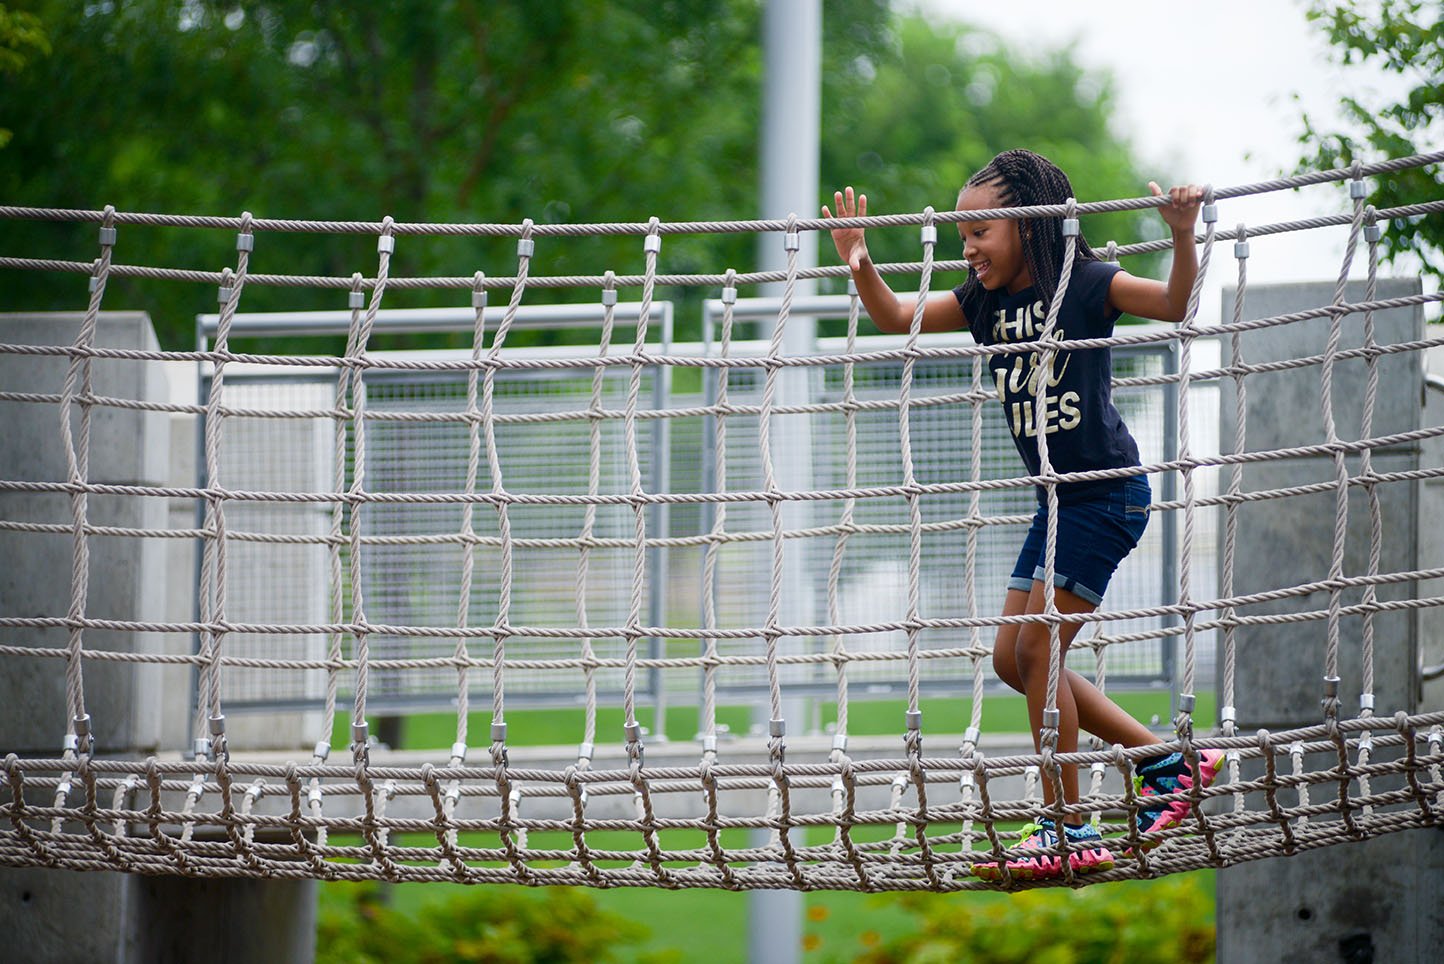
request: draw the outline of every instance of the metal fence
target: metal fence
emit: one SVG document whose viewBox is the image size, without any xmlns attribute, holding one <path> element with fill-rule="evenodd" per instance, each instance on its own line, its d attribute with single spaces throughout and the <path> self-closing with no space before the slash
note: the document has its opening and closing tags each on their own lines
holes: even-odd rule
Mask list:
<svg viewBox="0 0 1444 964">
<path fill-rule="evenodd" d="M 602 418 L 591 418 L 594 367 L 503 368 L 494 376 L 497 456 L 508 492 L 625 495 L 631 485 L 622 418 L 632 367 L 610 366 L 600 380 Z M 774 464 L 783 487 L 824 490 L 901 484 L 898 397 L 901 361 L 833 363 L 791 369 L 785 399 L 815 410 L 771 416 Z M 908 570 L 907 505 L 897 497 L 856 500 L 853 522 L 883 530 L 849 535 L 829 598 L 842 500 L 787 502 L 783 526 L 806 534 L 787 539 L 784 624 L 876 624 L 905 619 Z M 565 627 L 585 625 L 621 625 L 627 621 L 635 558 L 634 507 L 624 503 L 594 506 L 586 579 L 581 582 L 577 546 L 551 547 L 547 540 L 577 540 L 588 512 L 583 505 L 511 505 L 510 624 Z M 703 558 L 719 504 L 703 501 L 648 506 L 644 621 L 651 626 L 700 627 L 706 592 L 715 593 L 716 626 L 761 626 L 767 615 L 773 553 L 769 507 L 758 501 L 726 503 L 725 532 L 736 539 L 719 546 L 714 584 L 703 586 Z M 639 369 L 642 392 L 635 441 L 645 491 L 673 493 L 757 491 L 763 487 L 759 413 L 715 414 L 720 378 L 716 367 L 649 365 Z M 386 371 L 386 358 L 462 359 L 470 352 L 429 352 L 423 356 L 374 353 L 367 375 L 365 490 L 376 493 L 456 493 L 465 487 L 470 441 L 464 371 Z M 221 471 L 228 487 L 329 492 L 335 484 L 335 370 L 229 366 L 225 375 L 228 407 L 314 413 L 301 418 L 226 417 Z M 361 584 L 370 623 L 454 627 L 462 616 L 461 504 L 372 503 L 361 513 Z M 333 562 L 349 572 L 349 547 L 334 561 L 327 543 L 331 505 L 237 504 L 227 508 L 230 529 L 308 536 L 291 544 L 242 541 L 231 552 L 228 613 L 232 618 L 301 624 L 325 623 L 334 607 Z M 1022 468 L 995 402 L 953 401 L 973 384 L 974 357 L 917 361 L 910 418 L 914 472 L 919 483 L 965 481 L 971 476 L 973 407 L 978 404 L 983 428 L 978 479 L 1019 476 Z M 989 525 L 979 529 L 973 600 L 964 591 L 969 494 L 928 495 L 923 503 L 921 610 L 924 617 L 996 614 L 1025 526 Z M 1177 546 L 1175 513 L 1161 512 L 1114 579 L 1105 608 L 1142 608 L 1177 598 Z M 1148 463 L 1170 459 L 1176 451 L 1176 382 L 1117 388 L 1114 396 Z M 237 670 L 226 673 L 226 706 L 259 710 L 315 705 L 323 692 L 323 673 Z M 445 708 L 457 697 L 454 668 L 373 671 L 367 704 L 380 713 Z M 503 577 L 497 513 L 481 505 L 472 513 L 475 576 L 463 611 L 468 626 L 488 626 L 496 619 Z M 1109 686 L 1167 687 L 1173 679 L 1173 637 L 1108 646 Z M 507 697 L 518 705 L 567 705 L 580 701 L 581 670 L 507 669 Z M 718 357 L 719 303 L 704 308 L 705 343 L 671 345 L 672 305 L 656 303 L 647 351 L 679 358 Z M 729 408 L 761 406 L 767 342 L 734 339 L 726 352 L 760 364 L 726 369 Z M 349 312 L 236 317 L 232 335 L 343 332 Z M 638 701 L 677 706 L 699 702 L 700 670 L 653 670 L 638 680 Z M 897 697 L 907 682 L 902 660 L 850 663 L 851 697 Z M 323 656 L 328 641 L 314 634 L 232 637 L 227 650 L 240 655 Z M 1175 342 L 1114 349 L 1115 378 L 1161 376 L 1176 370 Z M 381 312 L 377 331 L 470 329 L 472 311 Z M 1217 387 L 1206 383 L 1192 387 L 1193 452 L 1217 451 Z M 454 638 L 371 637 L 371 657 L 451 657 Z M 517 326 L 601 326 L 601 306 L 520 308 Z M 729 665 L 716 675 L 719 700 L 750 704 L 767 685 L 764 668 Z M 973 669 L 966 658 L 927 661 L 922 686 L 930 692 L 966 693 Z M 836 684 L 832 666 L 816 663 L 784 668 L 789 693 L 825 697 Z M 506 652 L 515 659 L 576 658 L 576 639 L 511 637 Z M 1027 515 L 1034 504 L 1031 489 L 983 490 L 978 511 L 985 518 Z M 1200 511 L 1195 534 L 1195 580 L 1214 578 L 1212 514 Z M 848 298 L 803 298 L 791 307 L 793 321 L 845 318 Z M 504 349 L 507 359 L 545 362 L 597 356 L 596 345 L 583 349 Z M 919 641 L 924 650 L 975 645 L 977 630 L 927 630 Z M 697 639 L 651 639 L 645 655 L 699 656 Z M 735 320 L 763 324 L 777 316 L 777 301 L 738 301 Z M 904 648 L 904 633 L 849 637 L 848 651 Z M 599 700 L 616 700 L 622 670 L 597 670 Z M 821 636 L 783 638 L 783 652 L 813 652 L 831 644 Z M 600 637 L 590 642 L 597 658 L 624 656 L 624 641 Z M 930 349 L 972 344 L 966 332 L 926 336 Z M 1160 628 L 1158 619 L 1106 625 L 1113 634 Z M 757 640 L 721 639 L 719 653 L 754 652 Z M 1171 476 L 1153 477 L 1155 501 L 1175 496 Z M 868 336 L 868 350 L 901 347 L 901 336 Z M 1069 665 L 1091 674 L 1094 656 L 1078 646 Z M 845 340 L 822 338 L 816 355 L 841 355 Z M 354 473 L 354 432 L 347 426 L 345 481 Z M 636 325 L 637 305 L 617 305 L 617 323 Z M 1194 473 L 1200 497 L 1213 490 L 1213 470 Z M 853 418 L 856 463 L 848 478 L 848 418 Z M 473 694 L 489 695 L 489 673 L 472 674 Z M 475 486 L 482 493 L 493 485 L 483 456 Z M 214 333 L 214 316 L 200 320 L 202 340 Z M 592 481 L 592 424 L 600 442 Z M 1213 586 L 1194 584 L 1194 598 L 1213 596 Z M 1211 660 L 1211 638 L 1201 637 L 1203 662 Z M 1211 343 L 1197 339 L 1195 358 Z"/>
</svg>

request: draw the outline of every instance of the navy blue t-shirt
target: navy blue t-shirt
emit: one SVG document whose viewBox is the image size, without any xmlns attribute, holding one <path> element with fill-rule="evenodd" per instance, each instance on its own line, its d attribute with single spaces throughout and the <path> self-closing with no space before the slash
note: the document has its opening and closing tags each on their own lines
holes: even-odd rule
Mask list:
<svg viewBox="0 0 1444 964">
<path fill-rule="evenodd" d="M 1111 399 L 1111 351 L 1104 348 L 1056 352 L 1046 394 L 1046 422 L 1049 458 L 1055 473 L 1065 473 L 1140 465 L 1137 445 Z M 979 292 L 965 300 L 961 285 L 954 290 L 977 344 L 989 345 L 1036 341 L 1045 325 L 1048 307 L 1033 286 L 1011 295 L 1006 291 Z M 1032 376 L 1037 371 L 1041 353 L 1034 351 L 991 355 L 988 359 L 1009 429 L 1030 475 L 1042 474 L 1037 444 L 1036 385 Z M 1075 262 L 1059 313 L 1056 331 L 1060 340 L 1110 337 L 1120 313 L 1107 306 L 1109 284 L 1120 267 L 1100 260 Z M 1058 497 L 1061 503 L 1076 503 L 1101 497 L 1124 485 L 1122 478 L 1059 484 Z M 1036 490 L 1040 503 L 1046 498 L 1042 486 Z"/>
</svg>

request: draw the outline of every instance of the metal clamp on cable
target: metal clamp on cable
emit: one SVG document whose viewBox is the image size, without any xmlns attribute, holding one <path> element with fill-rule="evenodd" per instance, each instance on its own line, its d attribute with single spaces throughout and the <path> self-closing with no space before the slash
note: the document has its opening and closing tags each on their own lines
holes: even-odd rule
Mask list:
<svg viewBox="0 0 1444 964">
<path fill-rule="evenodd" d="M 624 731 L 626 738 L 626 748 L 629 760 L 639 767 L 643 765 L 644 759 L 644 746 L 642 742 L 643 730 L 641 724 L 635 721 L 631 721 L 624 724 Z"/>
<path fill-rule="evenodd" d="M 353 760 L 369 765 L 369 723 L 365 721 L 358 722 L 353 720 L 351 726 Z"/>
<path fill-rule="evenodd" d="M 87 755 L 94 752 L 95 744 L 92 732 L 91 717 L 87 712 L 73 718 L 72 723 L 74 734 L 77 738 L 75 749 L 77 753 Z"/>
<path fill-rule="evenodd" d="M 932 221 L 934 214 L 934 210 L 931 206 L 927 206 L 924 211 L 925 221 L 920 230 L 920 242 L 924 247 L 936 244 L 938 238 L 937 227 Z"/>
</svg>

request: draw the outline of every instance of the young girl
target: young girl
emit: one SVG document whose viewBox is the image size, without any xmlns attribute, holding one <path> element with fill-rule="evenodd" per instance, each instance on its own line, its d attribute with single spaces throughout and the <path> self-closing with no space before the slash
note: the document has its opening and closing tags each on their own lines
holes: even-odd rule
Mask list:
<svg viewBox="0 0 1444 964">
<path fill-rule="evenodd" d="M 920 322 L 925 333 L 968 327 L 979 345 L 1037 341 L 1058 285 L 1066 249 L 1061 217 L 962 221 L 957 224 L 971 274 L 960 287 L 925 301 Z M 1079 235 L 1070 278 L 1054 329 L 1059 340 L 1110 337 L 1119 314 L 1181 322 L 1198 269 L 1193 229 L 1202 196 L 1200 186 L 1173 187 L 1160 213 L 1174 234 L 1173 262 L 1167 283 L 1136 277 L 1099 258 Z M 1087 613 L 1096 609 L 1119 562 L 1136 546 L 1146 526 L 1151 490 L 1143 473 L 1122 478 L 1059 483 L 1054 599 L 1059 614 Z M 1047 374 L 1044 428 L 1051 467 L 1058 474 L 1140 465 L 1137 446 L 1110 398 L 1111 354 L 1104 349 L 1058 351 Z M 958 198 L 957 211 L 1064 204 L 1074 194 L 1066 174 L 1046 159 L 1023 149 L 1001 152 L 966 183 Z M 1075 752 L 1080 726 L 1110 743 L 1142 747 L 1159 741 L 1079 673 L 1064 669 L 1057 688 L 1058 752 Z M 1037 750 L 1045 710 L 1050 644 L 1047 624 L 1031 622 L 999 626 L 994 649 L 994 671 L 1011 687 L 1025 694 Z M 1040 351 L 987 356 L 1010 429 L 1030 476 L 1041 474 L 1035 406 Z M 879 330 L 908 332 L 916 301 L 897 298 L 870 260 L 862 228 L 839 228 L 831 233 L 839 254 L 849 265 L 861 300 Z M 1046 490 L 1038 486 L 1038 508 L 1009 581 L 1003 607 L 1005 616 L 1043 613 L 1047 519 Z M 1023 848 L 1044 851 L 1006 862 L 1011 875 L 1029 880 L 1062 875 L 1062 858 L 1048 851 L 1059 842 L 1051 819 L 1025 827 Z M 1179 753 L 1139 760 L 1134 784 L 1144 798 L 1191 788 L 1196 776 Z M 1079 874 L 1110 869 L 1115 861 L 1095 830 L 1074 813 L 1064 820 L 1070 866 Z M 1138 830 L 1150 834 L 1179 824 L 1189 811 L 1186 800 L 1140 808 Z M 866 216 L 866 198 L 849 188 L 833 196 L 838 217 Z M 1222 753 L 1203 751 L 1197 775 L 1205 786 L 1215 778 Z M 1069 764 L 1060 771 L 1065 803 L 1078 801 L 1077 767 Z M 1058 628 L 1064 654 L 1082 624 L 1067 621 Z M 989 880 L 1002 876 L 995 862 L 974 864 L 974 873 Z M 1045 801 L 1052 804 L 1052 782 L 1044 781 Z"/>
</svg>

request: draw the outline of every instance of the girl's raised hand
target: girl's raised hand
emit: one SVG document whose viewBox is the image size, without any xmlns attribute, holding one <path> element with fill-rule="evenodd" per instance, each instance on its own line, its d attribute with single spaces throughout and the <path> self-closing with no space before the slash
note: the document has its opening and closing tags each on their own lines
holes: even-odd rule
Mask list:
<svg viewBox="0 0 1444 964">
<path fill-rule="evenodd" d="M 1166 223 L 1176 232 L 1192 232 L 1203 197 L 1203 188 L 1198 185 L 1172 186 L 1168 193 L 1170 204 L 1160 207 L 1159 212 Z M 1156 182 L 1149 182 L 1149 188 L 1155 197 L 1162 196 L 1164 192 Z"/>
<path fill-rule="evenodd" d="M 858 271 L 868 255 L 863 228 L 839 228 L 831 231 L 832 238 L 841 259 L 846 262 L 853 271 Z M 854 195 L 853 187 L 849 186 L 842 192 L 835 192 L 834 203 L 837 209 L 836 218 L 866 217 L 866 195 Z M 822 209 L 823 218 L 835 217 L 825 204 Z"/>
</svg>

